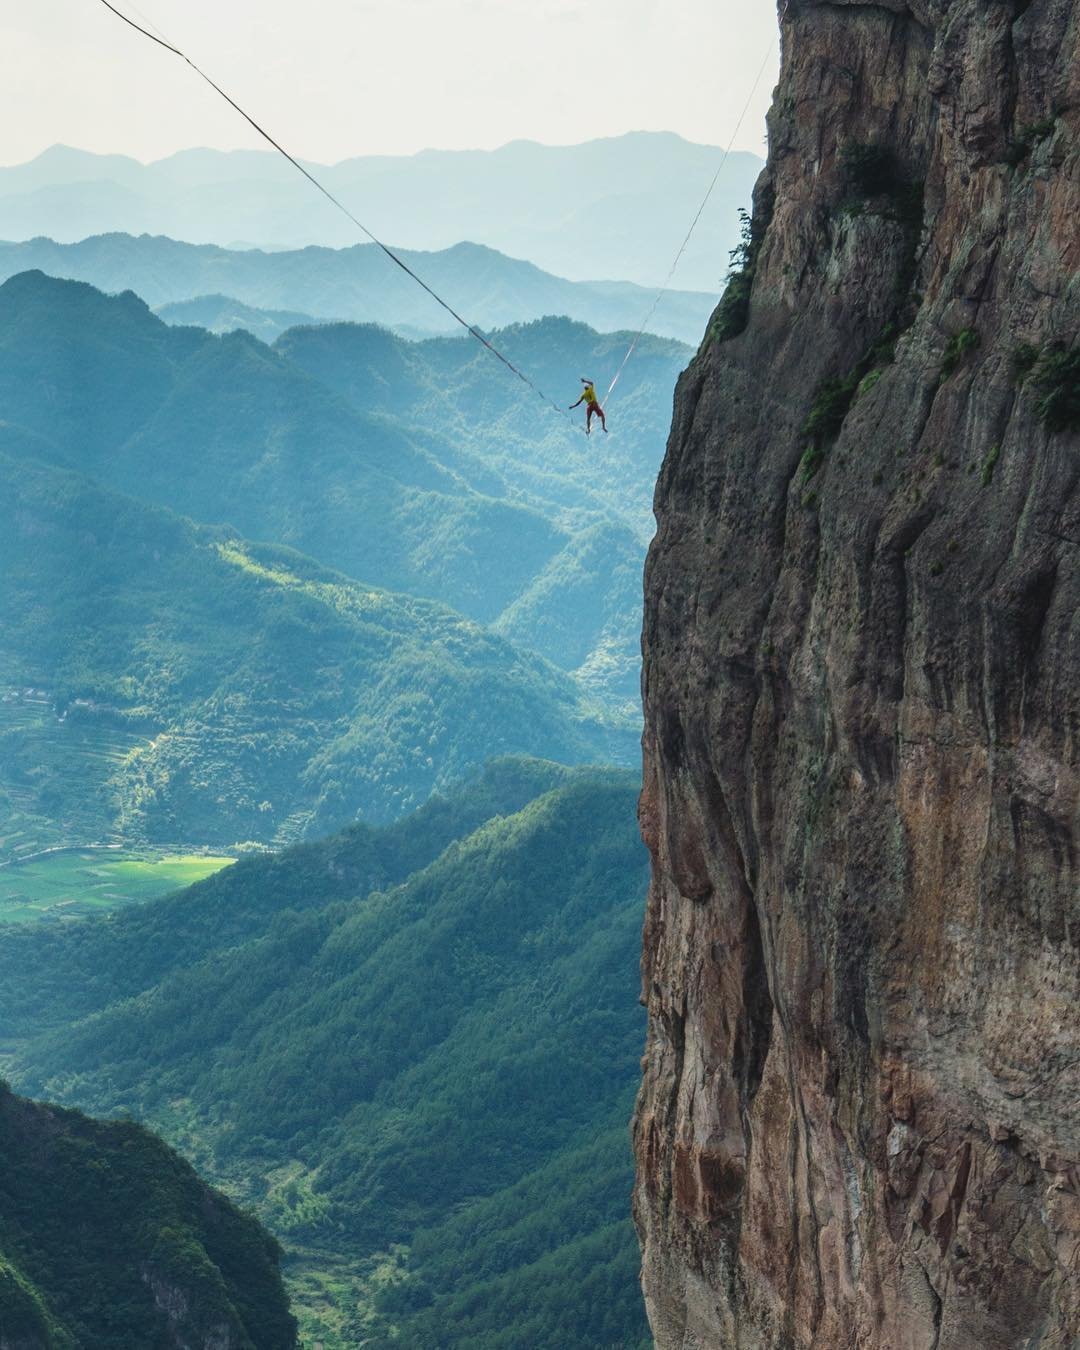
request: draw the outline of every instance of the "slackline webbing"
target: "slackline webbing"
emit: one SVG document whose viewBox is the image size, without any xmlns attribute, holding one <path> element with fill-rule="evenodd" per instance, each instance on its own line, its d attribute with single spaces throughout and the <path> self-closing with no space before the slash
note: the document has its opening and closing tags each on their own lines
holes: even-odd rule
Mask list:
<svg viewBox="0 0 1080 1350">
<path fill-rule="evenodd" d="M 560 414 L 568 416 L 565 410 L 541 390 L 537 384 L 505 355 L 474 325 L 470 323 L 444 299 L 392 249 L 384 243 L 306 168 L 182 50 L 135 21 L 108 0 L 99 0 L 113 14 L 146 38 L 182 60 L 217 93 L 269 144 L 295 168 L 397 266 L 409 276 L 459 324 L 517 377 Z"/>
<path fill-rule="evenodd" d="M 114 15 L 150 41 L 182 60 L 223 99 L 276 151 L 280 154 L 397 266 L 417 284 L 477 341 L 556 412 L 568 417 L 568 412 L 547 395 L 535 382 L 411 268 L 403 258 L 374 234 L 357 216 L 182 50 L 168 42 L 148 19 L 146 28 L 107 0 L 99 0 Z M 664 281 L 610 383 L 600 406 L 605 407 L 663 298 L 670 289 L 672 280 L 727 162 L 773 50 L 771 41 L 720 163 Z"/>
<path fill-rule="evenodd" d="M 751 90 L 712 180 L 684 238 L 663 284 L 654 297 L 652 304 L 632 341 L 605 394 L 601 407 L 605 407 L 612 393 L 662 300 L 671 287 L 671 282 L 693 234 L 705 210 L 733 148 L 736 139 L 748 112 L 775 45 L 775 38 L 770 43 L 756 76 Z"/>
</svg>

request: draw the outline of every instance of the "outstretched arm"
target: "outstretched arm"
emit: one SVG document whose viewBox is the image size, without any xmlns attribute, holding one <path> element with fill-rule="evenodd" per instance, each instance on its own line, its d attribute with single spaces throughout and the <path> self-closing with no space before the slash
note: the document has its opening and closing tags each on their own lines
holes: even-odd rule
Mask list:
<svg viewBox="0 0 1080 1350">
<path fill-rule="evenodd" d="M 569 410 L 572 410 L 581 405 L 584 400 L 584 395 L 582 395 L 575 404 L 571 405 Z"/>
</svg>

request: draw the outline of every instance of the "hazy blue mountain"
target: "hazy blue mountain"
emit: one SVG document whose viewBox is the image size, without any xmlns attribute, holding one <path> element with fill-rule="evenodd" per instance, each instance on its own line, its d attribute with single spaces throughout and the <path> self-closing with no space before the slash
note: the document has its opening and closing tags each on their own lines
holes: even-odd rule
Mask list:
<svg viewBox="0 0 1080 1350">
<path fill-rule="evenodd" d="M 663 281 L 681 240 L 724 156 L 718 147 L 692 144 L 673 134 L 636 132 L 562 148 L 519 140 L 494 151 L 428 151 L 408 157 L 372 156 L 350 159 L 333 166 L 308 165 L 383 239 L 400 247 L 433 251 L 470 239 L 574 280 L 617 279 L 654 287 Z M 99 156 L 57 145 L 26 165 L 0 169 L 0 238 L 24 239 L 43 234 L 67 243 L 90 234 L 114 232 L 163 234 L 197 243 L 248 241 L 261 246 L 351 245 L 357 242 L 355 229 L 282 160 L 271 152 L 190 150 L 146 166 L 122 156 Z M 747 206 L 763 160 L 742 152 L 730 155 L 677 278 L 682 287 L 716 293 L 725 270 L 728 251 L 737 243 L 737 209 Z M 473 316 L 477 322 L 508 322 L 534 316 L 520 313 L 499 317 Z"/>
<path fill-rule="evenodd" d="M 296 251 L 231 250 L 213 245 L 196 246 L 160 236 L 105 234 L 64 246 L 44 237 L 21 243 L 0 243 L 0 280 L 36 268 L 50 275 L 84 281 L 109 292 L 133 289 L 154 308 L 218 293 L 258 309 L 296 311 L 322 318 L 350 319 L 428 334 L 461 332 L 454 319 L 372 243 L 337 249 L 310 247 Z M 654 293 L 626 282 L 571 282 L 481 245 L 462 243 L 438 252 L 402 251 L 402 258 L 468 321 L 486 329 L 553 315 L 568 315 L 602 331 L 639 328 L 650 307 Z M 667 295 L 650 324 L 653 332 L 696 344 L 701 341 L 716 295 L 674 290 Z"/>
<path fill-rule="evenodd" d="M 278 1268 L 279 1247 L 257 1223 L 199 1180 L 188 1164 L 143 1128 L 131 1122 L 101 1122 L 72 1111 L 23 1100 L 0 1082 L 0 1343 L 15 1350 L 160 1350 L 185 1346 L 229 1345 L 241 1350 L 292 1350 L 297 1338 Z"/>
<path fill-rule="evenodd" d="M 224 295 L 206 295 L 187 300 L 158 306 L 155 312 L 160 319 L 173 326 L 198 326 L 218 335 L 243 329 L 267 343 L 272 343 L 287 329 L 302 324 L 309 325 L 317 322 L 311 315 L 295 311 L 265 310 L 249 306 Z"/>
<path fill-rule="evenodd" d="M 146 169 L 137 159 L 121 154 L 97 154 L 58 143 L 24 164 L 0 168 L 0 193 L 5 196 L 11 193 L 31 192 L 68 183 L 99 182 L 114 182 L 120 186 L 135 189 Z"/>
<path fill-rule="evenodd" d="M 0 932 L 0 1008 L 15 1054 L 12 1071 L 19 1085 L 104 1111 L 129 1110 L 157 1126 L 212 1176 L 236 1188 L 287 1245 L 292 1287 L 310 1337 L 324 1339 L 326 1303 L 337 1302 L 337 1345 L 577 1350 L 648 1345 L 637 1283 L 637 1250 L 627 1212 L 631 1175 L 627 1130 L 642 1035 L 637 962 L 647 865 L 636 827 L 634 777 L 517 761 L 493 765 L 480 780 L 385 830 L 360 829 L 271 858 L 250 860 L 169 899 L 63 929 Z"/>
<path fill-rule="evenodd" d="M 635 735 L 600 718 L 569 677 L 444 607 L 349 580 L 290 550 L 248 543 L 227 527 L 208 529 L 96 486 L 78 474 L 0 453 L 0 683 L 5 691 L 40 690 L 38 701 L 12 699 L 0 705 L 0 812 L 5 822 L 0 852 L 19 852 L 27 843 L 79 842 L 105 837 L 162 842 L 286 841 L 354 818 L 392 819 L 495 754 L 518 750 L 571 762 L 633 759 Z"/>
</svg>

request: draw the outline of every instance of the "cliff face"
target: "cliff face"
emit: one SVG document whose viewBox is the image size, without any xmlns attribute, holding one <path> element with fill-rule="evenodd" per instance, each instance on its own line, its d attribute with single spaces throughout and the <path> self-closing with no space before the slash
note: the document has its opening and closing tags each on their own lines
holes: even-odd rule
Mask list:
<svg viewBox="0 0 1080 1350">
<path fill-rule="evenodd" d="M 646 575 L 644 835 L 654 863 L 642 966 L 650 1029 L 635 1127 L 644 1291 L 658 1346 L 1062 1349 L 1080 1344 L 1080 899 L 1078 891 L 1080 676 L 1080 361 L 1070 351 L 1080 332 L 1080 5 L 1063 0 L 856 4 L 800 2 L 782 8 L 783 60 L 746 271 L 678 389 L 673 430 L 656 497 L 658 528 Z M 748 320 L 732 300 L 750 289 Z"/>
</svg>

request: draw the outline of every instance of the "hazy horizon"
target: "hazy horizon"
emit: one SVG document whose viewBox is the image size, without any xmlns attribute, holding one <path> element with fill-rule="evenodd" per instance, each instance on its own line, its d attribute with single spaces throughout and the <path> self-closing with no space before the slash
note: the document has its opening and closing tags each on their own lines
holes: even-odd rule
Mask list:
<svg viewBox="0 0 1080 1350">
<path fill-rule="evenodd" d="M 635 136 L 676 137 L 690 145 L 723 153 L 725 147 L 713 142 L 695 140 L 669 128 L 661 129 L 630 128 L 626 131 L 565 142 L 540 140 L 534 137 L 516 137 L 489 147 L 428 145 L 412 151 L 394 152 L 364 151 L 346 155 L 339 159 L 320 160 L 312 157 L 304 157 L 307 162 L 333 167 L 360 158 L 412 159 L 426 155 L 495 154 L 517 146 L 536 146 L 546 149 L 573 149 L 600 141 L 612 141 Z M 104 158 L 119 157 L 133 161 L 146 167 L 186 155 L 205 152 L 219 154 L 276 153 L 266 142 L 259 140 L 253 145 L 217 146 L 199 143 L 181 146 L 162 155 L 146 158 L 120 150 L 103 150 L 63 140 L 47 144 L 23 159 L 12 161 L 0 160 L 0 168 L 17 168 L 32 162 L 53 151 L 62 150 Z M 764 161 L 764 148 L 754 149 L 736 146 L 731 154 L 751 154 Z"/>
<path fill-rule="evenodd" d="M 723 160 L 720 148 L 687 141 L 672 133 L 631 133 L 563 148 L 520 139 L 494 151 L 425 151 L 413 156 L 359 156 L 332 165 L 307 161 L 322 183 L 343 200 L 362 204 L 364 217 L 382 238 L 402 248 L 436 252 L 469 240 L 573 281 L 631 281 L 648 287 L 660 284 L 711 179 L 716 183 L 689 247 L 680 255 L 678 288 L 708 292 L 721 289 L 730 250 L 738 243 L 738 210 L 747 206 L 763 160 L 742 150 Z M 0 167 L 0 237 L 12 241 L 47 237 L 66 244 L 113 233 L 160 236 L 188 242 L 293 249 L 316 245 L 348 248 L 360 237 L 355 226 L 300 180 L 294 170 L 270 150 L 221 151 L 195 147 L 151 163 L 56 146 L 22 166 Z"/>
<path fill-rule="evenodd" d="M 671 13 L 653 0 L 599 0 L 587 6 L 568 0 L 382 0 L 314 0 L 301 12 L 286 0 L 235 0 L 226 11 L 211 0 L 141 0 L 130 16 L 160 28 L 297 155 L 326 165 L 363 155 L 414 155 L 426 149 L 491 150 L 521 139 L 562 147 L 639 130 L 672 132 L 698 145 L 727 145 L 764 58 L 767 66 L 734 146 L 761 155 L 776 52 L 776 17 L 772 2 L 738 7 L 733 0 L 690 0 Z M 149 43 L 100 5 L 81 0 L 56 0 L 48 7 L 25 7 L 0 18 L 0 40 L 8 54 L 8 77 L 0 90 L 0 165 L 23 164 L 57 143 L 152 162 L 192 147 L 229 151 L 263 147 L 257 135 L 177 58 Z"/>
</svg>

